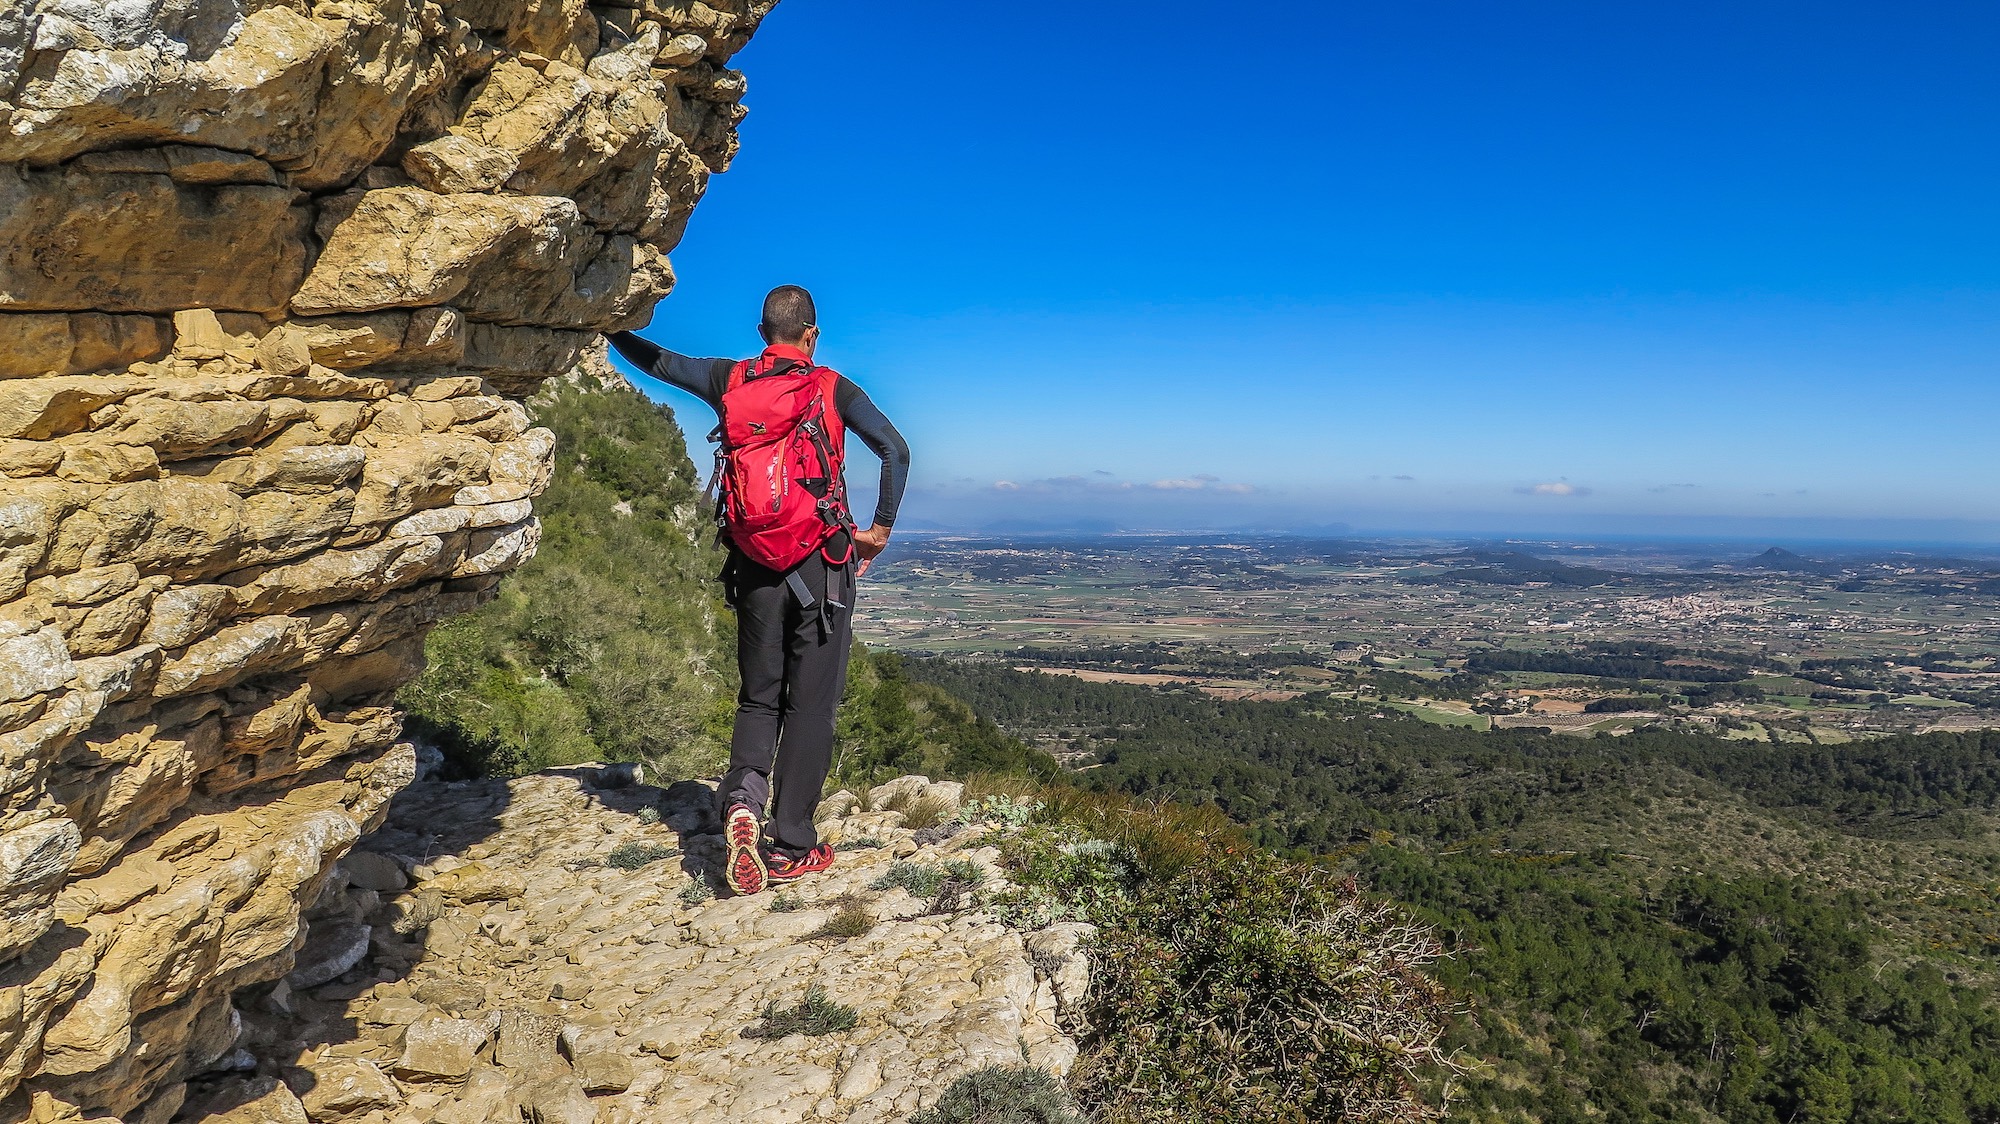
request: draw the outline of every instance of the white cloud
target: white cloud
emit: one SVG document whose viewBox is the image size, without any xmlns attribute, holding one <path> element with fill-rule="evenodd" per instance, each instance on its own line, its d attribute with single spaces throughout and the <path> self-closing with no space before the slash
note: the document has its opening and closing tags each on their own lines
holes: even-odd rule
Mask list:
<svg viewBox="0 0 2000 1124">
<path fill-rule="evenodd" d="M 1184 477 L 1172 477 L 1141 483 L 1124 480 L 1102 470 L 1096 470 L 1088 475 L 1076 474 L 1019 481 L 997 480 L 992 483 L 991 491 L 1026 495 L 1071 496 L 1129 493 L 1137 490 L 1172 493 L 1209 492 L 1238 495 L 1257 491 L 1253 485 L 1227 482 L 1212 474 L 1196 474 Z"/>
<path fill-rule="evenodd" d="M 1564 497 L 1578 497 L 1590 495 L 1591 489 L 1572 484 L 1566 480 L 1560 480 L 1538 483 L 1530 487 L 1518 487 L 1514 490 L 1519 494 L 1530 495 Z"/>
</svg>

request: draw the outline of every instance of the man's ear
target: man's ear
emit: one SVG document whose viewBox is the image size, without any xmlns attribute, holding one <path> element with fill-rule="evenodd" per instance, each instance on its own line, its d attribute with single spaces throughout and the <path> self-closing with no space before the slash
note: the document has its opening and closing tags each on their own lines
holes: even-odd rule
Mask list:
<svg viewBox="0 0 2000 1124">
<path fill-rule="evenodd" d="M 772 342 L 768 326 L 760 322 L 756 328 L 760 337 L 767 345 Z"/>
</svg>

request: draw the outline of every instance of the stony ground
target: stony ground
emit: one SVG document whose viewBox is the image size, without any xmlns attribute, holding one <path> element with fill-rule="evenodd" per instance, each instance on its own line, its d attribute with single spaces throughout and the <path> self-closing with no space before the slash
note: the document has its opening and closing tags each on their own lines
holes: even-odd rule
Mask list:
<svg viewBox="0 0 2000 1124">
<path fill-rule="evenodd" d="M 932 864 L 968 859 L 983 868 L 989 889 L 1001 881 L 989 828 L 909 830 L 903 823 L 954 818 L 959 786 L 906 777 L 858 798 L 843 793 L 822 806 L 824 836 L 842 846 L 835 868 L 777 894 L 715 898 L 722 849 L 710 786 L 684 781 L 665 788 L 633 783 L 620 771 L 577 767 L 506 782 L 419 783 L 398 799 L 387 824 L 344 861 L 315 913 L 311 938 L 287 980 L 243 1003 L 242 1049 L 191 1096 L 183 1118 L 241 1121 L 537 1122 L 899 1122 L 933 1102 L 957 1076 L 986 1064 L 1034 1064 L 1065 1072 L 1077 1049 L 1059 1027 L 1060 1002 L 1078 999 L 1089 978 L 1073 927 L 1024 935 L 975 910 L 931 912 L 939 902 L 872 886 L 898 861 Z M 758 1037 L 765 1005 L 794 1006 L 815 986 L 859 1015 L 853 1028 L 821 1036 Z M 863 932 L 846 938 L 813 935 L 843 911 Z"/>
</svg>

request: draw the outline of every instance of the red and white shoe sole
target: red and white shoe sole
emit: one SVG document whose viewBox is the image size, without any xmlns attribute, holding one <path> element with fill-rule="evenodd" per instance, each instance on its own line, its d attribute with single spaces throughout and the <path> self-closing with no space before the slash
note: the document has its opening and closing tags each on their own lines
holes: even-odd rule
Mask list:
<svg viewBox="0 0 2000 1124">
<path fill-rule="evenodd" d="M 768 878 L 768 870 L 761 852 L 761 828 L 754 813 L 748 808 L 738 807 L 731 810 L 725 825 L 725 834 L 728 850 L 726 862 L 726 879 L 731 889 L 738 895 L 753 895 L 765 889 Z"/>
</svg>

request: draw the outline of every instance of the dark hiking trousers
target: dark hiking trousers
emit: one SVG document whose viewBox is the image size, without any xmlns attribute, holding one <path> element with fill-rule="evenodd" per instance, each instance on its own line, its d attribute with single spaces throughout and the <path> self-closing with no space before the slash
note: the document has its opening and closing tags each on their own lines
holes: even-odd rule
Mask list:
<svg viewBox="0 0 2000 1124">
<path fill-rule="evenodd" d="M 836 714 L 843 692 L 852 635 L 852 611 L 856 587 L 851 565 L 831 566 L 816 552 L 795 570 L 815 603 L 807 608 L 785 574 L 770 570 L 738 555 L 733 559 L 733 602 L 737 613 L 738 657 L 742 683 L 732 739 L 730 768 L 718 793 L 723 808 L 740 802 L 769 815 L 766 833 L 773 846 L 799 855 L 818 844 L 813 818 L 831 762 Z"/>
</svg>

